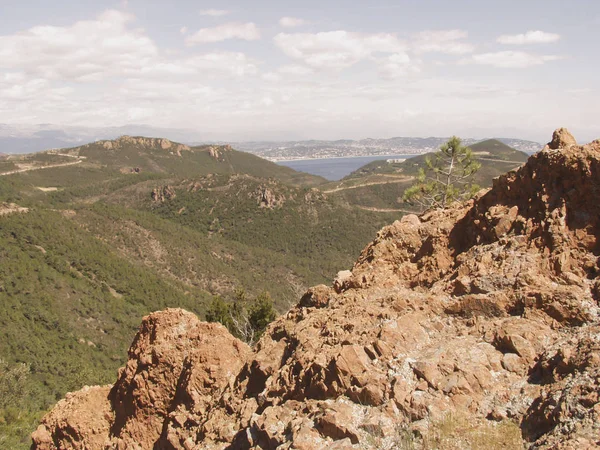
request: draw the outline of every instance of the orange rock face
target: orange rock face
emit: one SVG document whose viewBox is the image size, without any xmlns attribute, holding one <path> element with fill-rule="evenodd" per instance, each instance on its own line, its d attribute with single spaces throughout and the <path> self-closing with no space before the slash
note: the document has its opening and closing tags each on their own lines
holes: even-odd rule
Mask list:
<svg viewBox="0 0 600 450">
<path fill-rule="evenodd" d="M 526 165 L 497 179 L 492 188 L 470 201 L 442 211 L 406 217 L 383 229 L 361 255 L 352 270 L 339 276 L 333 288 L 318 286 L 308 291 L 296 307 L 272 323 L 253 351 L 229 335 L 223 327 L 200 322 L 192 315 L 180 310 L 169 310 L 146 317 L 129 353 L 129 360 L 113 388 L 87 388 L 64 399 L 47 415 L 33 436 L 34 448 L 263 449 L 396 448 L 399 426 L 425 435 L 429 426 L 450 413 L 464 415 L 474 422 L 512 420 L 521 427 L 524 443 L 539 448 L 592 448 L 600 445 L 600 266 L 600 141 L 578 147 L 564 129 L 554 137 L 552 145 L 530 158 Z"/>
</svg>

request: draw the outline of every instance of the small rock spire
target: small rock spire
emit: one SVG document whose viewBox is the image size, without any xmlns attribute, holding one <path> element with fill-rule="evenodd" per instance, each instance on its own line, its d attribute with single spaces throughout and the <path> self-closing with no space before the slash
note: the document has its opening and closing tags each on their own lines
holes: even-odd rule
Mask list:
<svg viewBox="0 0 600 450">
<path fill-rule="evenodd" d="M 577 145 L 576 141 L 572 134 L 565 128 L 560 128 L 555 130 L 553 134 L 552 139 L 547 145 L 549 149 L 554 149 L 567 148 L 573 145 Z"/>
</svg>

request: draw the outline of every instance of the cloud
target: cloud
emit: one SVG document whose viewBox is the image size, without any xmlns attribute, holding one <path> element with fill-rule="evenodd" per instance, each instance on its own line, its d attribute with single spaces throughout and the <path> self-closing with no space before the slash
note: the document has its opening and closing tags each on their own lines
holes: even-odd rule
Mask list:
<svg viewBox="0 0 600 450">
<path fill-rule="evenodd" d="M 199 11 L 199 14 L 202 16 L 219 17 L 224 16 L 230 14 L 230 11 L 226 10 L 218 9 L 207 9 Z"/>
<path fill-rule="evenodd" d="M 189 29 L 185 26 L 184 26 L 180 28 L 180 33 L 183 34 L 187 34 L 188 30 Z"/>
<path fill-rule="evenodd" d="M 59 79 L 75 81 L 99 80 L 106 76 L 118 74 L 124 71 L 142 67 L 158 56 L 158 49 L 150 38 L 141 30 L 128 28 L 128 24 L 134 20 L 133 16 L 116 10 L 108 10 L 94 20 L 80 21 L 68 27 L 44 26 L 37 26 L 13 35 L 0 36 L 0 68 L 22 71 L 31 76 L 38 76 L 48 79 Z"/>
<path fill-rule="evenodd" d="M 286 16 L 287 17 L 283 17 L 279 20 L 279 24 L 283 27 L 290 28 L 298 27 L 307 24 L 307 23 L 304 19 Z"/>
<path fill-rule="evenodd" d="M 406 76 L 411 73 L 417 73 L 420 71 L 419 64 L 415 62 L 405 53 L 395 53 L 378 61 L 379 72 L 382 77 L 388 79 L 394 79 Z"/>
<path fill-rule="evenodd" d="M 562 57 L 557 55 L 539 55 L 518 51 L 500 51 L 498 52 L 486 53 L 473 55 L 470 59 L 463 60 L 462 63 L 472 63 L 484 65 L 488 65 L 500 68 L 524 68 L 541 65 L 547 62 L 554 61 L 562 59 Z"/>
<path fill-rule="evenodd" d="M 528 31 L 524 34 L 508 35 L 503 35 L 497 38 L 497 42 L 502 44 L 513 45 L 538 44 L 548 43 L 552 43 L 557 41 L 561 38 L 559 34 L 543 32 L 544 31 Z"/>
<path fill-rule="evenodd" d="M 236 52 L 213 52 L 208 54 L 195 55 L 184 59 L 174 60 L 164 60 L 156 61 L 134 71 L 126 72 L 130 76 L 137 76 L 158 78 L 171 77 L 194 77 L 200 75 L 204 78 L 221 77 L 225 74 L 237 77 L 249 75 L 254 75 L 258 73 L 258 62 L 248 57 L 244 53 Z"/>
<path fill-rule="evenodd" d="M 261 78 L 265 81 L 272 83 L 273 82 L 278 82 L 282 79 L 281 75 L 275 72 L 267 72 L 263 74 L 262 74 Z"/>
<path fill-rule="evenodd" d="M 186 39 L 186 45 L 192 45 L 206 43 L 211 43 L 218 42 L 230 39 L 238 39 L 251 41 L 260 39 L 260 32 L 258 28 L 255 24 L 250 22 L 248 23 L 231 22 L 214 27 L 201 29 Z"/>
<path fill-rule="evenodd" d="M 315 33 L 296 33 L 292 34 L 284 33 L 277 34 L 274 39 L 275 44 L 288 56 L 301 61 L 306 65 L 317 68 L 332 68 L 336 69 L 348 67 L 377 53 L 403 53 L 406 45 L 393 34 L 386 33 L 370 34 L 357 33 L 340 30 L 336 31 Z"/>
<path fill-rule="evenodd" d="M 474 51 L 474 46 L 463 40 L 468 37 L 468 33 L 462 30 L 454 29 L 452 30 L 444 30 L 424 31 L 416 34 L 411 43 L 411 48 L 417 53 L 428 53 L 432 52 L 459 55 L 470 53 Z"/>
<path fill-rule="evenodd" d="M 303 76 L 313 74 L 314 70 L 310 67 L 299 65 L 286 65 L 278 68 L 278 73 L 282 74 L 297 75 Z"/>
</svg>

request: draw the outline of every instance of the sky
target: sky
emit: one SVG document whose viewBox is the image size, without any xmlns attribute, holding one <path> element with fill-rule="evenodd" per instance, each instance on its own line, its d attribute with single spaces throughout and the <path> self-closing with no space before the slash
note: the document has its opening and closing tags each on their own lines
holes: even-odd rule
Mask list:
<svg viewBox="0 0 600 450">
<path fill-rule="evenodd" d="M 555 128 L 567 126 L 580 142 L 600 138 L 600 96 L 599 85 L 600 3 L 596 0 L 455 0 L 286 1 L 100 0 L 61 1 L 33 0 L 0 0 L 0 123 L 19 125 L 50 123 L 60 126 L 106 127 L 133 124 L 192 130 L 206 139 L 245 140 L 349 139 L 409 136 L 513 137 L 547 142 Z"/>
</svg>

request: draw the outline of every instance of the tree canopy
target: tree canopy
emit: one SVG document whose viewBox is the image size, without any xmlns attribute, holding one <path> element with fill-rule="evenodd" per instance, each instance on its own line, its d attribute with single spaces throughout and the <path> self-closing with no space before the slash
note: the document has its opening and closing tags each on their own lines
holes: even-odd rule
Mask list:
<svg viewBox="0 0 600 450">
<path fill-rule="evenodd" d="M 426 167 L 420 169 L 415 184 L 404 192 L 403 199 L 410 204 L 419 205 L 424 209 L 437 208 L 445 208 L 451 203 L 458 200 L 464 200 L 471 197 L 479 190 L 479 186 L 473 183 L 473 176 L 481 166 L 479 162 L 474 157 L 470 148 L 463 146 L 460 138 L 453 136 L 444 144 L 432 156 L 428 156 L 425 160 Z"/>
</svg>

